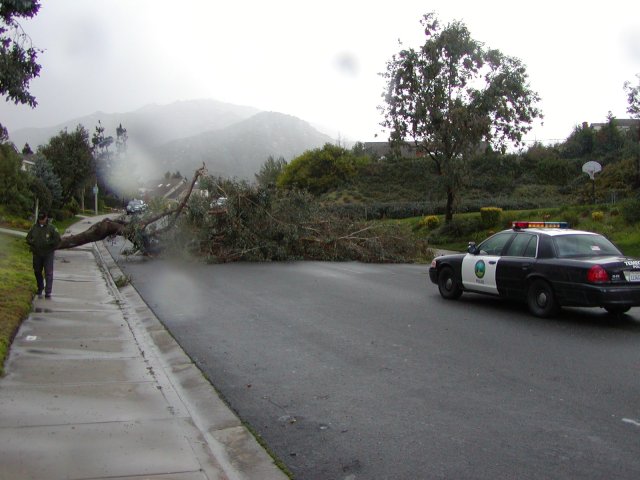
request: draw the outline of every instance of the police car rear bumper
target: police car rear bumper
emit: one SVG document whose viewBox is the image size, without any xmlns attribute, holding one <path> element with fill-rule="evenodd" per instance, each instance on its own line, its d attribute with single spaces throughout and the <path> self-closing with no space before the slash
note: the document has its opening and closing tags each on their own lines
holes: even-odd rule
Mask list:
<svg viewBox="0 0 640 480">
<path fill-rule="evenodd" d="M 624 284 L 614 285 L 610 284 L 602 285 L 576 284 L 566 284 L 562 285 L 555 285 L 556 295 L 560 305 L 569 306 L 604 307 L 629 307 L 640 306 L 640 284 Z"/>
</svg>

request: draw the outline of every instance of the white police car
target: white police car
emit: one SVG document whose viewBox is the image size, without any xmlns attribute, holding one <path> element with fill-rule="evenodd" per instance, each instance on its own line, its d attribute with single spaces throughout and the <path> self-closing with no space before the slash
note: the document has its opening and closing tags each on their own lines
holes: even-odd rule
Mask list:
<svg viewBox="0 0 640 480">
<path fill-rule="evenodd" d="M 457 299 L 465 292 L 481 293 L 526 301 L 531 312 L 536 316 L 547 317 L 554 315 L 561 306 L 601 307 L 613 314 L 626 313 L 631 307 L 640 306 L 640 260 L 624 256 L 616 246 L 603 236 L 595 233 L 569 229 L 566 222 L 513 222 L 513 228 L 498 233 L 488 238 L 478 245 L 470 243 L 468 253 L 439 256 L 434 259 L 429 270 L 430 280 L 438 286 L 441 296 L 446 299 Z"/>
</svg>

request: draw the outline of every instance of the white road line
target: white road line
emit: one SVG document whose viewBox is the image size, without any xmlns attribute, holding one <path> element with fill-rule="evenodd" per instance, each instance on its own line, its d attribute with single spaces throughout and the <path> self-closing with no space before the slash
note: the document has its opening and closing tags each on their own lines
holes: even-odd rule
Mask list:
<svg viewBox="0 0 640 480">
<path fill-rule="evenodd" d="M 623 422 L 628 423 L 634 425 L 638 427 L 640 427 L 640 422 L 637 421 L 632 419 L 627 418 L 623 418 L 622 421 Z"/>
</svg>

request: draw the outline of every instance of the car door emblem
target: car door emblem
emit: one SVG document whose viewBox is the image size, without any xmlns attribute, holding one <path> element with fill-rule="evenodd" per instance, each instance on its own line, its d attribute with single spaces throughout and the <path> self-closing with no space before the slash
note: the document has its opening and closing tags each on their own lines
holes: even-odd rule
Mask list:
<svg viewBox="0 0 640 480">
<path fill-rule="evenodd" d="M 485 262 L 482 260 L 480 260 L 476 262 L 474 270 L 475 271 L 475 275 L 479 278 L 483 278 L 485 274 L 486 268 Z"/>
</svg>

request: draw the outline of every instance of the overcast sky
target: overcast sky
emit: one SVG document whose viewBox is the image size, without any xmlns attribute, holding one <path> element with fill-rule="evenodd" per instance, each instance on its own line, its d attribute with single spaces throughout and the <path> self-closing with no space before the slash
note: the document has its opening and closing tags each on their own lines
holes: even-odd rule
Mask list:
<svg viewBox="0 0 640 480">
<path fill-rule="evenodd" d="M 10 131 L 27 126 L 49 126 L 98 111 L 111 113 L 128 112 L 151 103 L 166 104 L 181 100 L 207 98 L 294 115 L 312 123 L 323 125 L 346 140 L 370 141 L 381 129 L 377 107 L 382 101 L 383 80 L 379 75 L 393 54 L 399 52 L 398 39 L 406 46 L 417 47 L 425 42 L 419 20 L 424 13 L 435 11 L 443 23 L 461 19 L 470 30 L 472 37 L 523 61 L 529 74 L 531 87 L 541 95 L 544 125 L 536 124 L 527 139 L 546 142 L 565 139 L 578 123 L 604 121 L 609 111 L 618 118 L 627 118 L 623 82 L 637 82 L 635 74 L 640 73 L 640 0 L 614 0 L 607 2 L 540 0 L 536 2 L 457 0 L 335 1 L 243 0 L 43 0 L 38 16 L 22 24 L 36 46 L 45 50 L 40 59 L 43 70 L 30 89 L 40 103 L 36 109 L 0 102 L 0 120 Z"/>
</svg>

